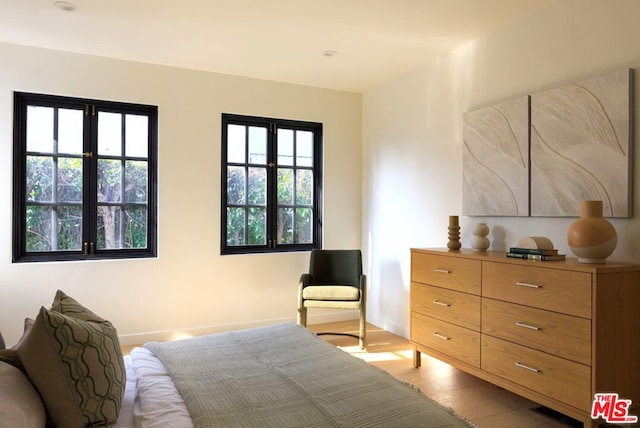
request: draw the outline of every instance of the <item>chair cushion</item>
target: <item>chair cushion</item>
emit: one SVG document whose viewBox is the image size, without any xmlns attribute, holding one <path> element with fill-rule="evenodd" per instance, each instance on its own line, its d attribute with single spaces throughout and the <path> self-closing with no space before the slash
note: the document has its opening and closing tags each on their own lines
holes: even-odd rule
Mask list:
<svg viewBox="0 0 640 428">
<path fill-rule="evenodd" d="M 320 286 L 308 286 L 304 288 L 302 293 L 305 300 L 317 300 L 340 301 L 358 301 L 360 298 L 360 291 L 357 287 L 340 285 L 324 285 Z"/>
<path fill-rule="evenodd" d="M 29 428 L 33 427 L 42 428 L 46 426 L 46 415 L 43 403 L 37 392 L 25 374 L 11 365 L 0 362 L 0 394 L 0 426 L 11 427 Z"/>
<path fill-rule="evenodd" d="M 334 309 L 361 309 L 361 305 L 360 301 L 348 301 L 326 300 L 303 300 L 303 307 L 308 308 Z"/>
<path fill-rule="evenodd" d="M 50 311 L 42 307 L 29 334 L 17 351 L 29 378 L 40 394 L 54 426 L 69 428 L 93 426 L 109 426 L 115 424 L 121 407 L 125 385 L 125 368 L 116 330 L 111 323 L 99 317 L 63 293 L 59 291 Z"/>
</svg>

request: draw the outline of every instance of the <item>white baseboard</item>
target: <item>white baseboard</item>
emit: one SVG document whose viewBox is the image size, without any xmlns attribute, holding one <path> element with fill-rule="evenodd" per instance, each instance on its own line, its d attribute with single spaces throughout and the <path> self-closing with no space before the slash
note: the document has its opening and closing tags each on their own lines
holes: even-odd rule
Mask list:
<svg viewBox="0 0 640 428">
<path fill-rule="evenodd" d="M 408 326 L 391 321 L 387 319 L 379 319 L 375 317 L 368 318 L 366 321 L 389 332 L 398 336 L 405 338 L 409 338 L 409 330 Z"/>
<path fill-rule="evenodd" d="M 155 331 L 119 335 L 120 346 L 130 346 L 141 345 L 147 342 L 158 341 L 160 342 L 217 333 L 227 331 L 271 325 L 283 322 L 296 322 L 296 318 L 288 318 L 235 323 L 230 323 L 171 330 Z"/>
<path fill-rule="evenodd" d="M 272 319 L 256 321 L 251 321 L 235 323 L 229 323 L 180 329 L 158 331 L 154 331 L 119 335 L 119 341 L 121 346 L 130 346 L 141 345 L 148 342 L 156 341 L 160 342 L 223 332 L 226 331 L 265 326 L 285 322 L 296 322 L 295 316 L 290 318 Z M 358 319 L 358 312 L 353 310 L 341 311 L 313 311 L 309 310 L 307 321 L 308 325 L 349 320 Z M 327 312 L 326 314 L 320 312 Z"/>
</svg>

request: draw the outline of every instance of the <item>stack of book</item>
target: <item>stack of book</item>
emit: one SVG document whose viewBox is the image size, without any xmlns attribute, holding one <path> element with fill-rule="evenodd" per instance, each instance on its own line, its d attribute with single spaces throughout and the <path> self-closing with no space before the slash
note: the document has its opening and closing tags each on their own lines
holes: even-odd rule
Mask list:
<svg viewBox="0 0 640 428">
<path fill-rule="evenodd" d="M 533 260 L 542 261 L 552 261 L 565 260 L 567 255 L 562 254 L 558 254 L 558 249 L 541 249 L 518 247 L 511 247 L 509 251 L 506 255 L 507 257 Z"/>
</svg>

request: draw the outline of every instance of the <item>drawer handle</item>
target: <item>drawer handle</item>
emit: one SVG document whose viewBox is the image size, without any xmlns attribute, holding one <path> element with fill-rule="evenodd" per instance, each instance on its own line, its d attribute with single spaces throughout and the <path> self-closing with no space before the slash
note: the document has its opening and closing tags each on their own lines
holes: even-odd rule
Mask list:
<svg viewBox="0 0 640 428">
<path fill-rule="evenodd" d="M 533 288 L 538 289 L 543 287 L 540 285 L 533 284 L 522 282 L 516 282 L 516 285 L 529 288 Z"/>
<path fill-rule="evenodd" d="M 437 337 L 444 340 L 450 340 L 450 338 L 441 334 L 436 332 L 437 333 L 433 333 L 433 336 Z"/>
<path fill-rule="evenodd" d="M 448 307 L 452 306 L 451 305 L 451 304 L 446 303 L 438 301 L 439 300 L 434 300 L 433 303 L 437 305 Z"/>
<path fill-rule="evenodd" d="M 521 327 L 537 331 L 541 331 L 542 329 L 539 327 L 523 323 L 519 322 L 516 322 L 515 325 Z"/>
<path fill-rule="evenodd" d="M 542 371 L 534 368 L 518 362 L 517 362 L 514 364 L 518 367 L 531 371 L 536 373 L 540 373 Z"/>
<path fill-rule="evenodd" d="M 433 270 L 436 272 L 450 274 L 451 272 L 452 271 L 448 269 L 436 268 Z"/>
</svg>

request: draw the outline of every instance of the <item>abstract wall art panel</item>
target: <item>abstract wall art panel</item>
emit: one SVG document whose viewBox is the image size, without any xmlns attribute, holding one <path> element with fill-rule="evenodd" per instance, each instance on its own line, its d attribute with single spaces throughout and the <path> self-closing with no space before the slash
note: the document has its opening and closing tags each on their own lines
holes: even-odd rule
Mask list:
<svg viewBox="0 0 640 428">
<path fill-rule="evenodd" d="M 463 214 L 471 216 L 477 215 L 490 216 L 529 216 L 529 97 L 525 96 L 517 99 L 471 111 L 463 114 Z"/>
<path fill-rule="evenodd" d="M 580 205 L 582 200 L 603 200 L 604 217 L 631 217 L 632 142 L 632 94 L 633 70 L 627 69 L 531 95 L 531 216 L 579 216 Z"/>
</svg>

